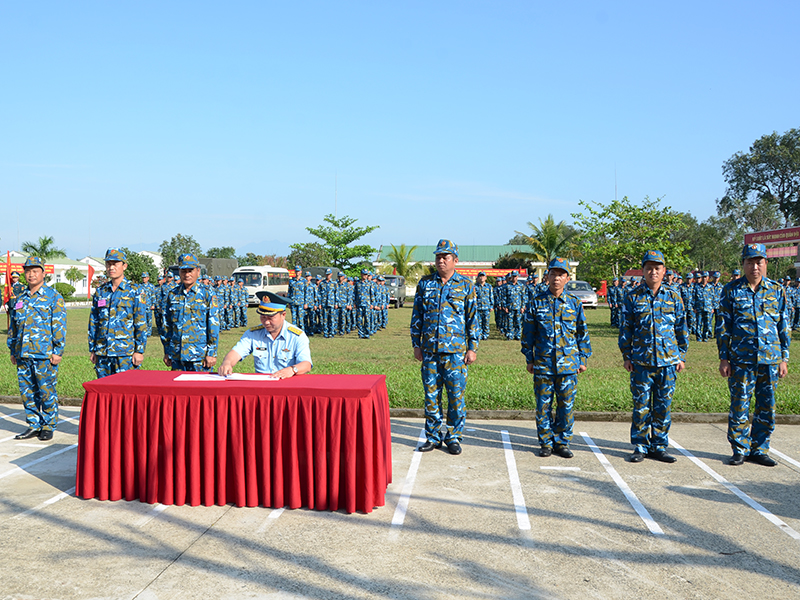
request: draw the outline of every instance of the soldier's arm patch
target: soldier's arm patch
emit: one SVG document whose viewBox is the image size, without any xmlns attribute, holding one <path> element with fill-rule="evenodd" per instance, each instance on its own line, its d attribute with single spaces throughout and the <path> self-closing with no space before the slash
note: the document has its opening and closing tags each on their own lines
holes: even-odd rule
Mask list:
<svg viewBox="0 0 800 600">
<path fill-rule="evenodd" d="M 287 325 L 287 330 L 298 336 L 302 333 L 302 330 L 293 325 Z"/>
</svg>

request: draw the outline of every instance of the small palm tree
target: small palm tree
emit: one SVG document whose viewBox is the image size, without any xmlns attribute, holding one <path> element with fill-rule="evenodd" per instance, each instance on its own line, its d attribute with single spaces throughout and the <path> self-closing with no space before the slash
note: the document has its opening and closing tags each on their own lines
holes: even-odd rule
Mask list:
<svg viewBox="0 0 800 600">
<path fill-rule="evenodd" d="M 66 252 L 62 249 L 56 247 L 53 236 L 42 236 L 36 243 L 30 242 L 24 242 L 22 245 L 21 250 L 33 256 L 37 256 L 44 259 L 51 258 L 66 258 Z"/>
<path fill-rule="evenodd" d="M 417 245 L 407 248 L 405 244 L 402 244 L 398 247 L 391 245 L 392 249 L 387 255 L 393 270 L 396 274 L 404 277 L 408 280 L 412 279 L 423 271 L 424 267 L 422 263 L 412 261 L 413 252 L 417 249 Z"/>
<path fill-rule="evenodd" d="M 572 258 L 576 251 L 574 240 L 577 232 L 563 221 L 556 223 L 551 213 L 545 220 L 539 219 L 539 226 L 530 222 L 526 223 L 533 233 L 529 235 L 518 231 L 514 232 L 523 237 L 528 245 L 532 248 L 533 252 L 525 254 L 534 260 L 548 263 L 556 257 L 563 257 Z"/>
</svg>

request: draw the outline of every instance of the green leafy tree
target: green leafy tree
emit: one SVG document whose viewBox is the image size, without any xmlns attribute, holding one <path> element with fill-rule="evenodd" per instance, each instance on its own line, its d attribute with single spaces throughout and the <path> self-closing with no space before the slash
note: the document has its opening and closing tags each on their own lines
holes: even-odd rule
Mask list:
<svg viewBox="0 0 800 600">
<path fill-rule="evenodd" d="M 674 242 L 686 242 L 690 245 L 687 254 L 687 264 L 672 266 L 683 272 L 689 269 L 698 268 L 704 270 L 719 270 L 726 273 L 730 273 L 738 266 L 744 232 L 742 228 L 735 223 L 731 217 L 711 216 L 706 221 L 700 222 L 689 213 L 679 213 L 687 228 L 673 233 L 670 237 Z"/>
<path fill-rule="evenodd" d="M 669 268 L 678 268 L 688 264 L 687 254 L 689 247 L 689 241 L 674 241 L 673 234 L 687 228 L 680 215 L 672 211 L 670 207 L 660 207 L 661 199 L 651 200 L 646 196 L 641 206 L 633 205 L 626 196 L 621 200 L 615 200 L 608 205 L 579 201 L 585 212 L 572 214 L 581 232 L 578 240 L 583 261 L 596 266 L 593 276 L 601 275 L 604 279 L 622 273 L 631 268 L 640 268 L 642 255 L 649 249 L 657 249 L 663 252 Z"/>
<path fill-rule="evenodd" d="M 735 154 L 723 164 L 723 175 L 727 185 L 726 195 L 718 202 L 718 211 L 724 215 L 732 215 L 739 218 L 753 212 L 762 213 L 768 205 L 778 209 L 783 216 L 785 224 L 800 223 L 800 129 L 791 129 L 781 135 L 776 132 L 763 136 L 754 142 L 747 153 L 741 152 Z"/>
<path fill-rule="evenodd" d="M 68 269 L 64 274 L 65 278 L 73 285 L 73 289 L 75 283 L 82 280 L 84 278 L 84 274 L 78 268 L 73 266 Z M 74 288 L 73 291 L 74 294 Z"/>
<path fill-rule="evenodd" d="M 53 286 L 56 290 L 65 300 L 71 298 L 75 291 L 75 287 L 69 284 L 61 282 L 57 282 Z"/>
<path fill-rule="evenodd" d="M 494 264 L 492 268 L 501 269 L 526 269 L 530 272 L 532 269 L 531 259 L 527 253 L 519 252 L 512 252 L 500 256 Z"/>
<path fill-rule="evenodd" d="M 299 264 L 305 269 L 317 266 L 331 265 L 332 261 L 331 257 L 326 248 L 322 245 L 316 242 L 305 243 L 295 244 L 289 246 L 292 250 L 287 258 L 289 265 L 294 266 Z"/>
<path fill-rule="evenodd" d="M 235 248 L 227 246 L 228 247 L 213 247 L 207 250 L 204 257 L 211 258 L 228 259 L 232 259 L 236 258 L 236 252 Z"/>
<path fill-rule="evenodd" d="M 518 233 L 508 241 L 506 245 L 523 246 L 528 244 L 527 239 L 527 235 Z"/>
<path fill-rule="evenodd" d="M 348 216 L 338 218 L 331 214 L 324 216 L 324 222 L 330 224 L 317 227 L 306 227 L 307 231 L 323 241 L 322 246 L 330 257 L 330 264 L 344 271 L 350 275 L 357 274 L 360 263 L 375 253 L 377 249 L 365 244 L 351 245 L 380 226 L 353 227 L 357 220 Z M 290 246 L 294 250 L 296 245 Z"/>
<path fill-rule="evenodd" d="M 157 280 L 158 270 L 152 258 L 134 252 L 124 247 L 120 249 L 126 253 L 128 261 L 128 266 L 125 272 L 125 277 L 130 281 L 137 284 L 142 283 L 142 276 L 146 271 L 150 276 L 150 282 L 154 284 Z"/>
<path fill-rule="evenodd" d="M 263 257 L 254 253 L 250 252 L 243 256 L 239 256 L 235 257 L 238 262 L 240 267 L 243 266 L 258 266 L 262 264 Z"/>
<path fill-rule="evenodd" d="M 385 272 L 394 273 L 403 277 L 410 282 L 414 281 L 425 269 L 425 264 L 413 261 L 413 254 L 417 247 L 416 245 L 409 248 L 402 244 L 398 247 L 391 244 L 392 250 L 387 253 L 389 264 Z"/>
<path fill-rule="evenodd" d="M 38 256 L 44 259 L 53 258 L 66 258 L 66 252 L 62 249 L 55 246 L 54 238 L 51 236 L 44 236 L 39 238 L 37 242 L 24 242 L 21 247 L 21 250 L 33 256 Z"/>
<path fill-rule="evenodd" d="M 179 233 L 177 234 L 168 241 L 166 240 L 162 242 L 159 248 L 159 252 L 162 256 L 163 262 L 164 269 L 178 264 L 179 257 L 188 253 L 193 253 L 199 257 L 201 253 L 200 246 L 191 235 L 185 236 Z"/>
<path fill-rule="evenodd" d="M 529 245 L 533 250 L 529 257 L 535 261 L 548 263 L 553 259 L 559 257 L 574 258 L 577 248 L 575 241 L 578 232 L 564 221 L 556 223 L 551 213 L 544 220 L 540 219 L 538 226 L 530 222 L 526 223 L 533 233 L 529 235 L 516 231 L 518 237 L 522 238 L 525 244 Z"/>
</svg>

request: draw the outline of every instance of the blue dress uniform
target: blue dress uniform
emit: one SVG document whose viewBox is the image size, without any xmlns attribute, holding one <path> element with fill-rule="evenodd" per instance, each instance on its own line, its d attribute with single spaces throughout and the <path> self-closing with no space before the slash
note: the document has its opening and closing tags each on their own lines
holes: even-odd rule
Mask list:
<svg viewBox="0 0 800 600">
<path fill-rule="evenodd" d="M 164 326 L 165 332 L 163 340 L 166 356 L 171 362 L 171 370 L 210 372 L 210 367 L 203 366 L 203 360 L 207 357 L 216 357 L 220 330 L 217 296 L 208 287 L 196 282 L 189 290 L 182 283 L 176 286 L 167 294 L 164 316 Z M 199 267 L 199 263 L 192 253 L 184 256 L 180 265 L 181 269 Z"/>
<path fill-rule="evenodd" d="M 367 277 L 370 272 L 366 269 L 362 269 L 361 273 L 362 277 L 355 285 L 355 302 L 357 309 L 357 314 L 356 319 L 359 338 L 368 338 L 371 336 L 370 315 L 373 303 L 372 294 L 372 287 Z"/>
<path fill-rule="evenodd" d="M 145 307 L 146 302 L 137 286 L 123 278 L 116 290 L 113 289 L 112 282 L 108 281 L 100 286 L 93 295 L 88 327 L 88 350 L 95 355 L 95 371 L 98 379 L 120 372 L 139 368 L 133 364 L 133 353 L 144 354 L 148 336 Z M 127 256 L 119 249 L 111 248 L 106 252 L 105 261 L 127 262 Z"/>
<path fill-rule="evenodd" d="M 437 272 L 420 279 L 416 289 L 410 326 L 412 346 L 421 350 L 422 356 L 421 374 L 425 396 L 425 430 L 427 441 L 438 447 L 442 441 L 442 408 L 440 404 L 442 384 L 446 387 L 448 397 L 447 424 L 444 443 L 449 446 L 462 440 L 466 411 L 464 396 L 468 370 L 465 360 L 466 351 L 477 351 L 480 337 L 477 321 L 477 310 L 473 284 L 469 278 L 455 272 L 444 285 Z M 448 240 L 440 240 L 434 254 L 451 253 L 457 256 L 457 246 Z"/>
<path fill-rule="evenodd" d="M 506 335 L 508 339 L 520 340 L 521 334 L 523 310 L 527 293 L 525 287 L 522 283 L 509 281 L 504 285 L 508 322 Z M 517 271 L 512 271 L 511 274 L 512 279 L 519 274 Z"/>
<path fill-rule="evenodd" d="M 731 372 L 728 381 L 731 402 L 727 435 L 735 456 L 768 458 L 769 440 L 775 424 L 775 390 L 778 384 L 780 363 L 788 362 L 791 336 L 786 315 L 786 300 L 783 287 L 764 277 L 755 291 L 751 289 L 745 276 L 727 283 L 723 290 L 719 309 L 722 325 L 718 333 L 718 346 L 719 358 L 730 363 Z M 753 257 L 766 257 L 766 247 L 761 244 L 750 244 L 743 247 L 742 260 Z M 748 420 L 750 400 L 755 393 L 755 400 L 751 430 Z"/>
<path fill-rule="evenodd" d="M 43 284 L 35 293 L 25 289 L 14 298 L 11 308 L 7 345 L 16 363 L 19 387 L 25 409 L 28 432 L 18 435 L 19 440 L 37 435 L 44 440 L 50 439 L 58 423 L 58 399 L 56 390 L 58 365 L 53 365 L 50 359 L 52 355 L 63 356 L 66 338 L 66 313 L 63 297 L 51 287 Z M 44 263 L 40 257 L 28 257 L 24 268 L 39 267 L 44 271 Z"/>
<path fill-rule="evenodd" d="M 490 284 L 485 281 L 481 284 L 475 284 L 475 289 L 478 315 L 479 321 L 480 339 L 484 340 L 488 339 L 490 332 L 490 313 L 494 305 L 494 290 Z M 480 272 L 478 276 L 485 276 L 485 272 Z"/>
<path fill-rule="evenodd" d="M 301 329 L 285 321 L 277 337 L 273 339 L 262 325 L 248 330 L 234 346 L 232 350 L 238 354 L 242 359 L 253 354 L 256 373 L 273 373 L 284 368 L 290 367 L 304 361 L 312 362 L 308 337 Z"/>
<path fill-rule="evenodd" d="M 577 375 L 580 367 L 585 365 L 592 352 L 584 311 L 580 299 L 573 295 L 563 291 L 558 298 L 548 289 L 534 296 L 525 315 L 521 344 L 521 350 L 528 365 L 533 365 L 534 383 L 537 407 L 536 414 L 538 438 L 545 457 L 555 448 L 556 452 L 568 458 L 572 456 L 571 452 L 565 453 L 571 441 L 574 418 L 574 405 L 577 389 Z M 567 260 L 558 258 L 549 263 L 549 269 L 557 268 L 569 272 Z M 556 398 L 555 420 L 551 420 L 554 394 Z"/>
<path fill-rule="evenodd" d="M 630 375 L 630 385 L 633 401 L 633 409 L 631 431 L 631 443 L 636 447 L 631 461 L 637 462 L 647 454 L 665 462 L 674 462 L 675 458 L 666 454 L 670 424 L 670 409 L 675 387 L 678 363 L 684 362 L 688 348 L 688 335 L 684 306 L 679 293 L 667 286 L 661 285 L 655 295 L 644 282 L 629 290 L 623 302 L 621 327 L 618 342 L 624 360 L 631 362 L 633 369 Z M 643 256 L 642 265 L 648 262 L 665 262 L 661 251 L 650 250 Z"/>
</svg>

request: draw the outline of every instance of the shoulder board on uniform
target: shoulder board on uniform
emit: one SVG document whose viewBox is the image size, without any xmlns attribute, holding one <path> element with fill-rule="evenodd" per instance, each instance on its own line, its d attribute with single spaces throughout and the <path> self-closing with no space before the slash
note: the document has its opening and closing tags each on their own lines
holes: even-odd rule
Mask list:
<svg viewBox="0 0 800 600">
<path fill-rule="evenodd" d="M 264 329 L 264 326 L 262 325 L 258 325 L 260 326 L 256 326 L 249 329 L 249 331 L 258 331 Z"/>
<path fill-rule="evenodd" d="M 299 336 L 303 333 L 302 330 L 297 327 L 293 325 L 287 325 L 287 330 L 294 334 Z"/>
</svg>

